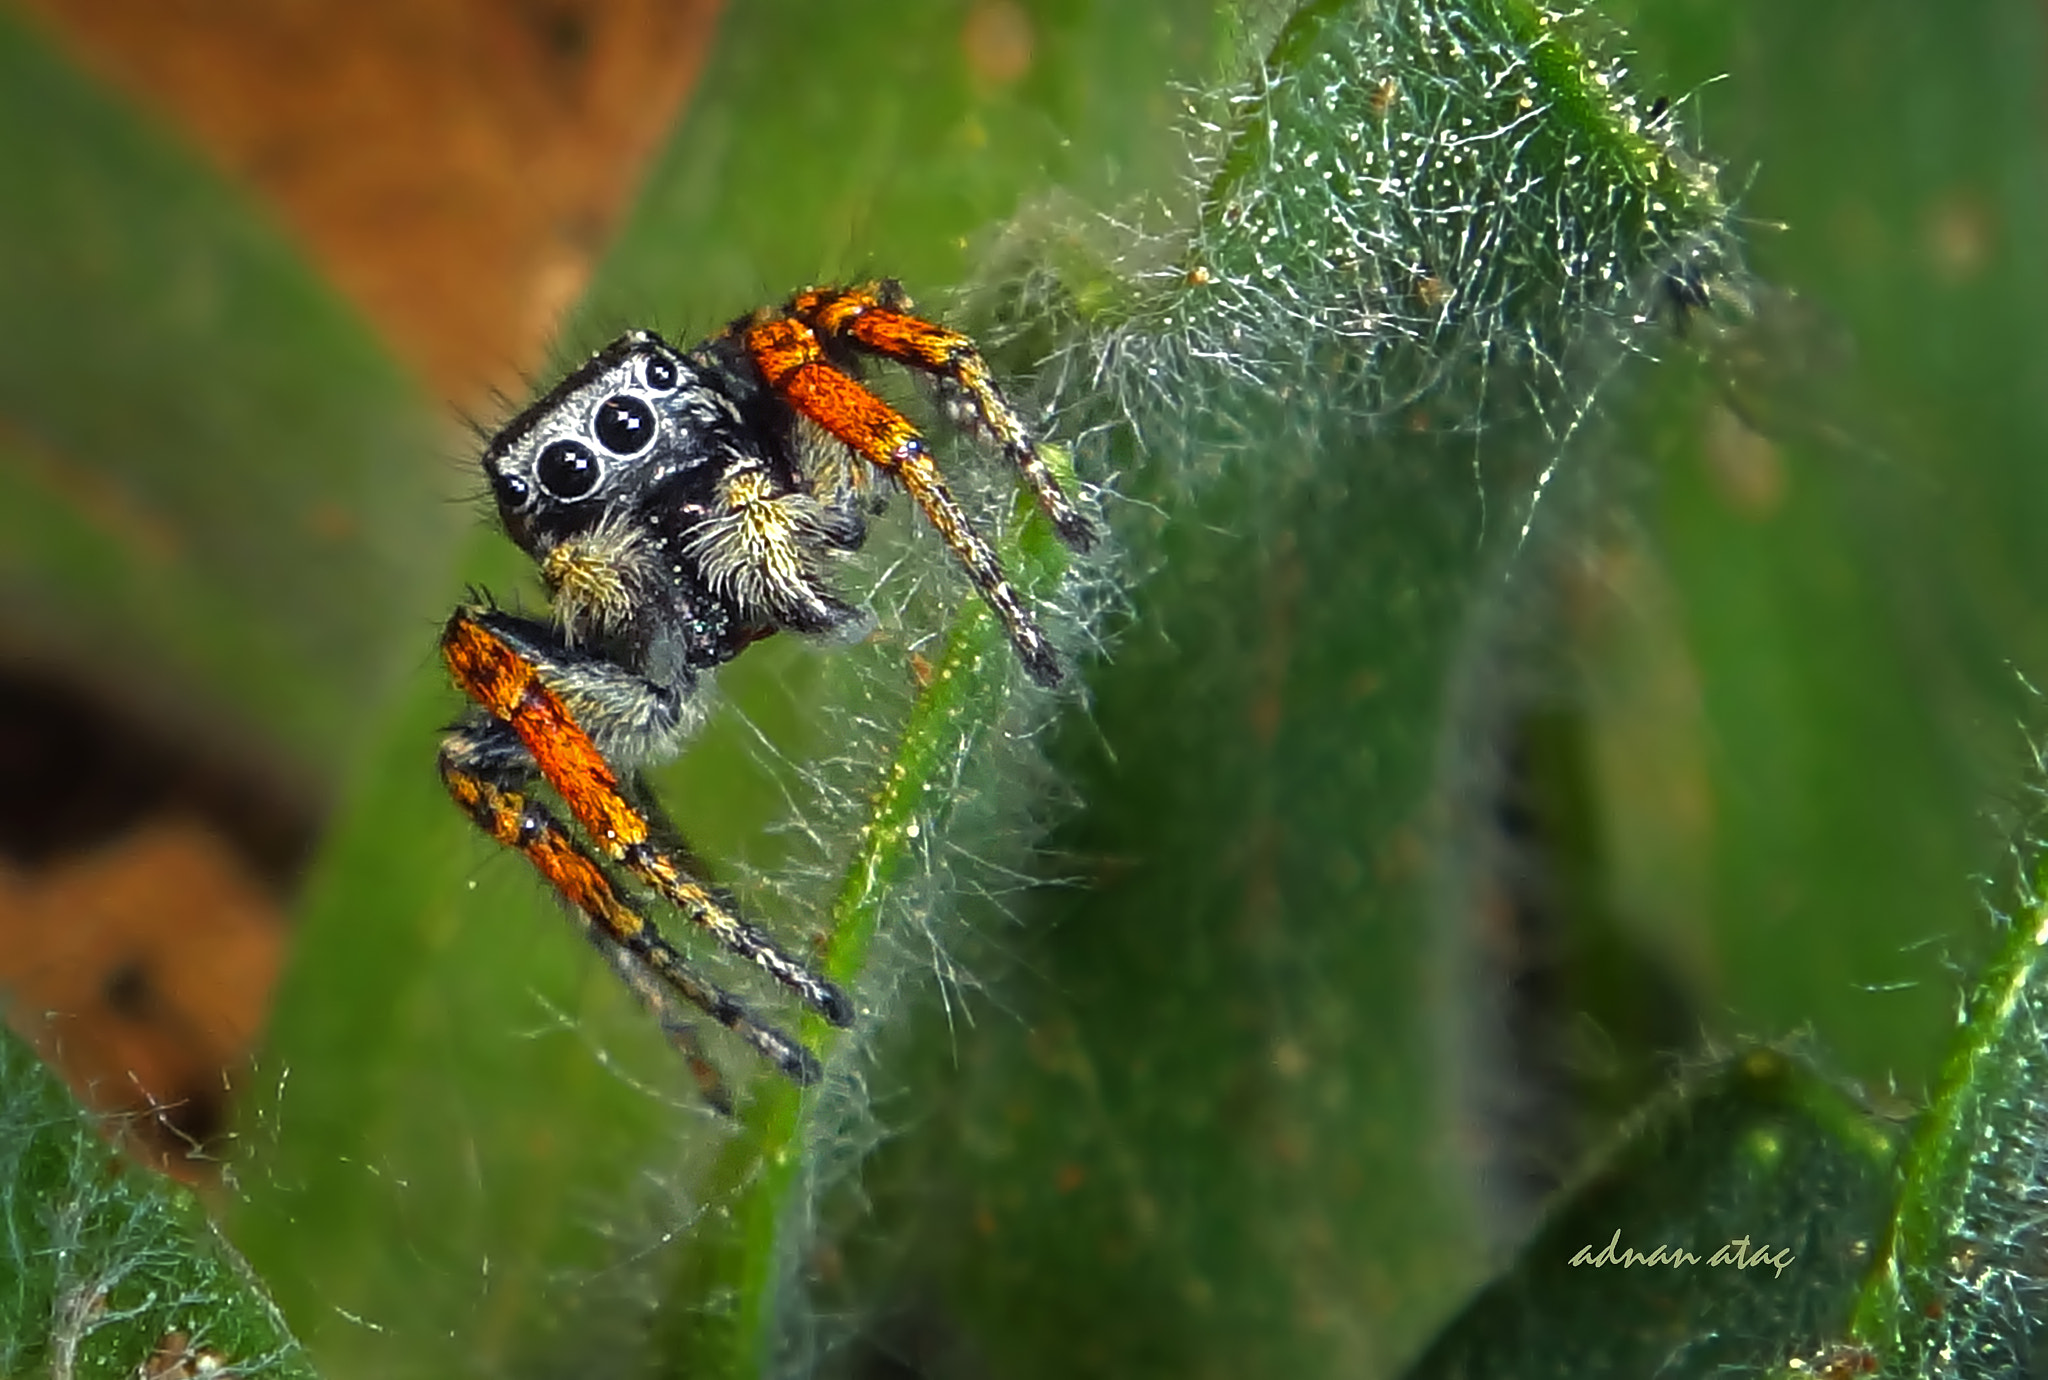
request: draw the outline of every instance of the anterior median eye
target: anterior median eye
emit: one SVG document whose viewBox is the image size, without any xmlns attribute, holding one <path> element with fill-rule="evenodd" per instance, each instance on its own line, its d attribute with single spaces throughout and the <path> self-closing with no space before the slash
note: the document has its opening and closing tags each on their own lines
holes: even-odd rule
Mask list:
<svg viewBox="0 0 2048 1380">
<path fill-rule="evenodd" d="M 596 486 L 601 474 L 601 464 L 588 448 L 574 441 L 559 440 L 549 444 L 542 450 L 535 463 L 535 474 L 543 488 L 556 498 L 567 501 L 579 499 L 589 494 Z"/>
<path fill-rule="evenodd" d="M 594 432 L 601 444 L 616 455 L 629 456 L 637 453 L 648 445 L 655 434 L 656 422 L 652 409 L 640 399 L 626 395 L 610 397 L 598 407 L 594 423 Z"/>
</svg>

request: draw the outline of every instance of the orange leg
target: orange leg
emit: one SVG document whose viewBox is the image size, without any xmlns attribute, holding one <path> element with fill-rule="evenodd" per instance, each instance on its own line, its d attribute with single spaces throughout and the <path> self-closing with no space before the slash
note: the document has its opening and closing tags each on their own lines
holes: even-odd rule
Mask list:
<svg viewBox="0 0 2048 1380">
<path fill-rule="evenodd" d="M 751 961 L 837 1026 L 851 1026 L 856 1012 L 845 992 L 781 948 L 765 931 L 731 914 L 703 885 L 684 874 L 675 861 L 653 843 L 651 825 L 622 792 L 618 778 L 597 747 L 530 662 L 464 609 L 452 616 L 441 641 L 444 657 L 458 686 L 492 716 L 512 728 L 538 768 L 600 853 L 621 865 L 731 951 Z M 615 917 L 623 927 L 611 937 L 637 954 L 643 944 L 651 954 L 655 944 L 672 956 L 675 952 L 637 915 L 624 908 Z M 511 823 L 478 817 L 495 838 L 500 828 L 523 827 L 534 807 L 526 806 L 528 814 Z M 581 906 L 576 893 L 536 858 L 548 879 Z M 610 918 L 585 910 L 609 930 Z"/>
<path fill-rule="evenodd" d="M 1075 510 L 1039 453 L 1026 427 L 996 386 L 977 346 L 966 335 L 911 314 L 909 300 L 894 283 L 870 283 L 847 289 L 813 289 L 791 299 L 786 312 L 827 338 L 845 341 L 865 351 L 952 381 L 969 397 L 982 424 L 1029 483 L 1038 502 L 1063 540 L 1072 548 L 1085 551 L 1092 546 L 1096 535 L 1087 520 Z"/>
<path fill-rule="evenodd" d="M 441 755 L 441 775 L 451 795 L 489 837 L 523 855 L 573 907 L 588 936 L 604 952 L 631 992 L 657 1017 L 673 1044 L 684 1054 L 707 1103 L 730 1112 L 731 1098 L 688 1023 L 677 1014 L 671 991 L 733 1031 L 795 1081 L 809 1085 L 821 1076 L 817 1061 L 801 1043 L 754 1017 L 738 999 L 695 974 L 662 936 L 621 897 L 603 871 L 543 807 L 464 768 L 460 731 Z"/>
<path fill-rule="evenodd" d="M 760 319 L 743 328 L 743 343 L 766 383 L 791 405 L 872 464 L 900 479 L 1002 622 L 1028 672 L 1043 685 L 1057 684 L 1061 674 L 1057 655 L 1004 572 L 994 550 L 970 523 L 949 491 L 920 434 L 907 419 L 827 359 L 818 335 L 803 321 L 788 316 Z"/>
</svg>

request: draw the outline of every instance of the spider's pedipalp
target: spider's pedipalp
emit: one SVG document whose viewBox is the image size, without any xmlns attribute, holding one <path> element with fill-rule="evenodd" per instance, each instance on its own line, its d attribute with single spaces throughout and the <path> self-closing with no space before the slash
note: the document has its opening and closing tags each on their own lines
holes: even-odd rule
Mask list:
<svg viewBox="0 0 2048 1380">
<path fill-rule="evenodd" d="M 714 595 L 731 600 L 750 614 L 806 632 L 826 632 L 860 618 L 860 612 L 831 593 L 821 576 L 819 552 L 839 544 L 844 523 L 811 492 L 783 487 L 761 462 L 737 466 L 720 479 L 717 506 L 684 537 L 682 551 L 697 565 L 704 583 Z"/>
</svg>

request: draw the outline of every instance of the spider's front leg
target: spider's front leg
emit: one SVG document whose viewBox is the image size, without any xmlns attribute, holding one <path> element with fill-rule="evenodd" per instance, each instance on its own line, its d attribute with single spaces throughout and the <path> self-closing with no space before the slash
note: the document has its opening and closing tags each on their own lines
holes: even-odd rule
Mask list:
<svg viewBox="0 0 2048 1380">
<path fill-rule="evenodd" d="M 1020 471 L 1060 538 L 1076 551 L 1087 551 L 1097 538 L 1087 519 L 1074 508 L 1041 455 L 1029 431 L 995 383 L 983 355 L 969 336 L 914 314 L 912 300 L 894 280 L 881 280 L 846 289 L 814 289 L 797 295 L 788 303 L 788 315 L 805 323 L 821 336 L 933 376 L 954 390 L 951 402 L 965 401 L 966 409 Z"/>
<path fill-rule="evenodd" d="M 452 732 L 442 751 L 442 774 L 450 792 L 486 833 L 525 855 L 607 941 L 653 970 L 671 990 L 732 1029 L 800 1083 L 816 1079 L 817 1062 L 800 1043 L 754 1018 L 737 999 L 696 975 L 655 927 L 623 900 L 599 866 L 542 805 L 527 798 L 524 788 L 535 774 L 547 779 L 598 852 L 623 867 L 729 949 L 759 967 L 838 1027 L 850 1026 L 856 1012 L 846 993 L 778 945 L 764 930 L 737 917 L 657 843 L 653 826 L 622 788 L 620 780 L 570 705 L 604 721 L 610 737 L 637 735 L 656 742 L 677 728 L 682 707 L 669 695 L 610 663 L 568 652 L 544 625 L 483 608 L 463 608 L 452 617 L 443 635 L 442 652 L 457 684 L 490 718 Z"/>
<path fill-rule="evenodd" d="M 1084 550 L 1095 540 L 1093 530 L 1066 498 L 1024 427 L 992 382 L 985 362 L 968 337 L 901 311 L 908 302 L 892 284 L 871 284 L 862 289 L 809 291 L 794 298 L 782 314 L 767 313 L 737 325 L 733 332 L 764 383 L 789 406 L 867 461 L 902 482 L 1004 625 L 1010 640 L 1033 678 L 1050 687 L 1062 678 L 1058 656 L 1005 573 L 995 551 L 961 511 L 918 429 L 834 361 L 827 343 L 888 358 L 946 381 L 967 398 L 976 416 L 1018 467 L 1064 542 Z"/>
</svg>

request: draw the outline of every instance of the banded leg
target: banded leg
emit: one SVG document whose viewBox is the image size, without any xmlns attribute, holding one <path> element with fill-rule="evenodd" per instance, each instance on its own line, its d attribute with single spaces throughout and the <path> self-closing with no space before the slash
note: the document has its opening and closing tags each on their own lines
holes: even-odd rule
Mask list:
<svg viewBox="0 0 2048 1380">
<path fill-rule="evenodd" d="M 739 999 L 695 973 L 676 949 L 619 894 L 601 868 L 542 804 L 484 777 L 467 764 L 473 739 L 463 730 L 456 730 L 444 745 L 440 761 L 441 776 L 451 796 L 489 837 L 522 854 L 573 907 L 591 940 L 610 958 L 628 987 L 656 1016 L 689 1059 L 693 1073 L 715 1106 L 729 1100 L 686 1023 L 675 1019 L 670 990 L 745 1040 L 793 1081 L 809 1085 L 821 1077 L 817 1060 L 800 1042 L 754 1016 Z M 648 971 L 658 976 L 668 991 L 646 979 Z"/>
<path fill-rule="evenodd" d="M 735 1113 L 735 1103 L 717 1067 L 710 1059 L 693 1022 L 682 1015 L 668 988 L 650 970 L 647 964 L 628 950 L 600 936 L 598 931 L 586 925 L 585 931 L 623 985 L 657 1021 L 672 1048 L 682 1056 L 704 1102 L 715 1111 L 728 1117 Z"/>
<path fill-rule="evenodd" d="M 847 289 L 814 289 L 797 295 L 789 303 L 787 313 L 826 337 L 949 381 L 965 393 L 981 423 L 1028 482 L 1040 506 L 1065 544 L 1084 552 L 1094 544 L 1095 532 L 1086 519 L 1075 509 L 1045 463 L 1026 427 L 996 386 L 978 347 L 967 335 L 915 316 L 909 299 L 894 282 L 874 282 Z"/>
<path fill-rule="evenodd" d="M 780 947 L 766 931 L 734 915 L 653 842 L 653 831 L 646 816 L 628 799 L 615 772 L 534 665 L 468 609 L 459 609 L 445 629 L 441 649 L 456 684 L 492 716 L 514 732 L 539 770 L 601 853 L 623 867 L 737 955 L 753 963 L 839 1028 L 853 1024 L 854 1005 L 842 990 Z"/>
<path fill-rule="evenodd" d="M 1040 684 L 1052 686 L 1062 678 L 1056 653 L 1006 575 L 992 546 L 974 529 L 948 489 L 920 433 L 906 418 L 829 360 L 814 329 L 795 317 L 769 317 L 744 326 L 742 343 L 767 385 L 786 401 L 869 462 L 900 480 L 1000 619 L 1027 670 Z"/>
</svg>

